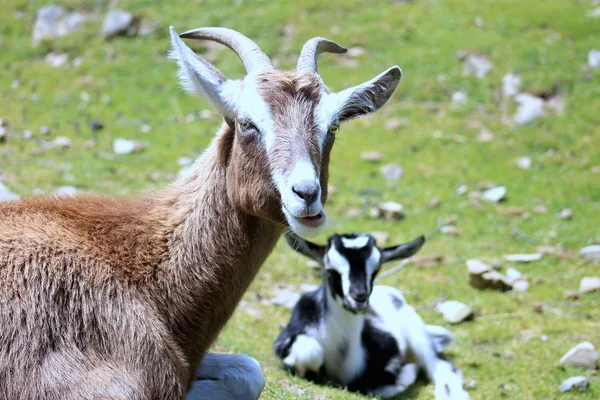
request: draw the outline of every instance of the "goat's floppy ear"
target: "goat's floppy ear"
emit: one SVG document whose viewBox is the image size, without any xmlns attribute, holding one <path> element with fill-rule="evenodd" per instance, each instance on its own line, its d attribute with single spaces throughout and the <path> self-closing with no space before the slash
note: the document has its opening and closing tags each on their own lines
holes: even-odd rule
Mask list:
<svg viewBox="0 0 600 400">
<path fill-rule="evenodd" d="M 291 232 L 285 233 L 285 238 L 289 246 L 294 250 L 322 264 L 325 253 L 326 247 L 310 242 Z"/>
<path fill-rule="evenodd" d="M 425 242 L 425 236 L 421 236 L 408 243 L 405 243 L 397 246 L 387 247 L 381 250 L 381 262 L 383 263 L 395 260 L 408 258 L 416 254 Z"/>
<path fill-rule="evenodd" d="M 192 94 L 206 97 L 217 109 L 223 116 L 228 124 L 232 126 L 235 115 L 235 109 L 241 86 L 240 82 L 228 80 L 220 71 L 208 62 L 201 58 L 181 40 L 174 28 L 170 26 L 170 33 L 172 45 L 170 57 L 176 60 L 179 67 L 178 76 L 182 86 L 185 90 Z"/>
<path fill-rule="evenodd" d="M 398 65 L 390 68 L 373 79 L 360 85 L 346 89 L 338 93 L 332 95 L 336 104 L 338 118 L 341 121 L 365 116 L 376 111 L 388 102 L 393 94 L 401 79 L 402 72 Z"/>
</svg>

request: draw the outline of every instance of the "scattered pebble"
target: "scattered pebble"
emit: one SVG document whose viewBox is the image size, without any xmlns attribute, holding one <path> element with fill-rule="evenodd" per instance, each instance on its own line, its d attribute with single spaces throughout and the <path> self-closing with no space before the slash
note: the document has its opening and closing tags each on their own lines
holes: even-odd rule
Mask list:
<svg viewBox="0 0 600 400">
<path fill-rule="evenodd" d="M 513 73 L 509 73 L 504 76 L 502 80 L 503 84 L 503 88 L 502 92 L 504 97 L 508 97 L 513 96 L 519 93 L 521 82 L 521 76 Z"/>
<path fill-rule="evenodd" d="M 4 142 L 6 141 L 7 133 L 6 129 L 4 127 L 0 126 L 0 142 Z"/>
<path fill-rule="evenodd" d="M 466 185 L 460 185 L 456 190 L 457 195 L 465 195 L 468 191 L 468 189 Z"/>
<path fill-rule="evenodd" d="M 544 115 L 543 107 L 544 105 L 544 100 L 540 98 L 530 94 L 525 93 L 521 93 L 515 96 L 515 100 L 519 105 L 517 112 L 514 117 L 514 122 L 521 125 L 526 124 Z"/>
<path fill-rule="evenodd" d="M 568 220 L 573 218 L 573 213 L 571 209 L 569 208 L 565 208 L 560 211 L 559 216 L 562 219 Z"/>
<path fill-rule="evenodd" d="M 352 57 L 359 57 L 365 54 L 366 53 L 365 49 L 361 47 L 356 46 L 354 47 L 348 48 L 347 52 L 347 56 Z"/>
<path fill-rule="evenodd" d="M 540 214 L 546 214 L 547 212 L 547 207 L 543 205 L 538 205 L 533 208 L 533 210 L 534 212 Z"/>
<path fill-rule="evenodd" d="M 274 297 L 270 300 L 271 304 L 281 306 L 292 309 L 300 298 L 302 296 L 298 293 L 287 289 L 278 289 Z"/>
<path fill-rule="evenodd" d="M 497 210 L 502 213 L 506 215 L 515 216 L 523 216 L 527 214 L 527 212 L 525 208 L 521 207 L 498 207 Z"/>
<path fill-rule="evenodd" d="M 136 22 L 134 16 L 130 13 L 126 11 L 118 9 L 112 9 L 107 14 L 102 27 L 102 34 L 105 39 L 109 39 L 115 36 L 126 34 L 131 34 L 130 30 Z"/>
<path fill-rule="evenodd" d="M 463 91 L 457 91 L 452 94 L 452 96 L 451 101 L 453 105 L 458 106 L 466 104 L 468 98 L 467 94 Z"/>
<path fill-rule="evenodd" d="M 361 153 L 361 159 L 367 161 L 377 163 L 375 162 L 380 162 L 383 158 L 383 154 L 379 152 L 373 151 L 371 152 L 367 152 Z"/>
<path fill-rule="evenodd" d="M 442 314 L 447 321 L 451 323 L 459 323 L 468 319 L 473 316 L 473 311 L 465 304 L 458 301 L 450 300 L 451 301 L 446 301 L 437 305 L 436 310 L 438 313 Z"/>
<path fill-rule="evenodd" d="M 137 141 L 118 138 L 113 143 L 113 149 L 114 153 L 119 154 L 127 154 L 140 151 L 146 148 L 145 144 Z"/>
<path fill-rule="evenodd" d="M 600 260 L 600 245 L 590 245 L 592 246 L 587 246 L 581 249 L 579 253 L 582 257 L 587 259 L 594 260 Z"/>
<path fill-rule="evenodd" d="M 56 68 L 63 66 L 68 60 L 68 54 L 64 53 L 60 54 L 52 52 L 50 52 L 45 56 L 44 61 L 49 65 Z"/>
<path fill-rule="evenodd" d="M 1 182 L 0 183 L 0 202 L 7 201 L 15 200 L 19 200 L 20 197 L 12 192 Z"/>
<path fill-rule="evenodd" d="M 383 246 L 387 241 L 390 235 L 386 232 L 380 231 L 375 231 L 370 233 L 370 235 L 374 237 L 377 246 Z"/>
<path fill-rule="evenodd" d="M 397 202 L 389 201 L 378 205 L 378 208 L 386 220 L 398 220 L 404 218 L 403 206 Z"/>
<path fill-rule="evenodd" d="M 346 215 L 347 217 L 354 218 L 359 216 L 362 215 L 362 209 L 358 208 L 351 208 L 347 210 Z"/>
<path fill-rule="evenodd" d="M 26 140 L 31 139 L 33 135 L 33 132 L 31 130 L 27 129 L 22 132 L 22 138 Z"/>
<path fill-rule="evenodd" d="M 512 262 L 520 262 L 525 263 L 539 260 L 542 258 L 542 254 L 538 253 L 535 253 L 531 254 L 516 254 L 504 255 L 503 258 L 504 260 Z"/>
<path fill-rule="evenodd" d="M 394 118 L 387 120 L 384 126 L 388 130 L 394 131 L 399 129 L 406 125 L 408 123 L 407 119 L 403 118 L 397 119 L 399 118 Z"/>
<path fill-rule="evenodd" d="M 489 189 L 482 194 L 482 199 L 489 202 L 493 202 L 495 203 L 499 202 L 504 199 L 505 199 L 506 194 L 506 190 L 507 191 L 505 186 L 497 186 L 499 187 L 494 187 L 490 189 Z"/>
<path fill-rule="evenodd" d="M 75 11 L 70 13 L 66 13 L 65 9 L 60 6 L 52 4 L 43 7 L 38 10 L 33 27 L 33 34 L 32 34 L 34 45 L 44 40 L 49 40 L 63 36 L 80 29 L 88 18 L 82 13 Z"/>
<path fill-rule="evenodd" d="M 600 51 L 595 49 L 594 49 L 589 52 L 588 57 L 588 65 L 592 68 L 596 68 L 600 67 Z"/>
<path fill-rule="evenodd" d="M 600 17 L 600 7 L 589 11 L 588 11 L 586 15 L 589 17 L 594 18 Z"/>
<path fill-rule="evenodd" d="M 598 277 L 583 277 L 580 282 L 580 285 L 579 290 L 581 293 L 596 292 L 600 292 L 600 278 Z"/>
<path fill-rule="evenodd" d="M 565 299 L 570 300 L 579 300 L 581 297 L 580 293 L 576 291 L 566 291 L 564 295 Z"/>
<path fill-rule="evenodd" d="M 385 180 L 390 181 L 395 181 L 399 180 L 402 176 L 403 174 L 403 170 L 400 166 L 391 164 L 386 164 L 388 165 L 383 165 L 380 170 L 381 174 Z"/>
<path fill-rule="evenodd" d="M 67 137 L 61 136 L 57 136 L 52 142 L 51 147 L 54 148 L 59 148 L 63 149 L 71 147 L 72 143 L 71 139 Z"/>
<path fill-rule="evenodd" d="M 527 157 L 522 157 L 517 160 L 516 164 L 518 168 L 525 170 L 530 168 L 532 164 L 532 162 L 531 158 L 526 156 Z"/>
<path fill-rule="evenodd" d="M 493 65 L 487 58 L 481 55 L 473 54 L 466 56 L 464 63 L 465 63 L 464 71 L 466 75 L 473 75 L 480 79 L 486 76 L 488 72 L 492 69 Z"/>
<path fill-rule="evenodd" d="M 49 134 L 50 133 L 50 129 L 46 126 L 42 126 L 40 129 L 40 135 L 44 135 L 44 136 Z"/>
<path fill-rule="evenodd" d="M 529 285 L 530 286 L 528 281 L 523 279 L 521 279 L 513 282 L 512 285 L 513 290 L 517 292 L 525 292 L 529 289 Z"/>
<path fill-rule="evenodd" d="M 92 131 L 95 132 L 103 129 L 104 128 L 104 124 L 100 121 L 96 120 L 91 120 L 90 122 L 89 120 L 89 125 Z"/>
<path fill-rule="evenodd" d="M 571 365 L 587 369 L 595 369 L 598 359 L 598 354 L 593 344 L 587 341 L 579 344 L 574 347 L 567 352 L 560 360 L 560 365 Z"/>
<path fill-rule="evenodd" d="M 429 208 L 435 208 L 439 207 L 441 203 L 441 199 L 439 197 L 435 197 L 431 199 L 428 204 L 429 206 Z"/>
<path fill-rule="evenodd" d="M 142 133 L 146 134 L 150 132 L 151 130 L 151 126 L 148 124 L 142 124 L 141 128 L 140 128 Z"/>
<path fill-rule="evenodd" d="M 56 192 L 57 196 L 64 196 L 66 197 L 71 196 L 75 196 L 77 192 L 77 189 L 73 186 L 60 186 Z"/>
<path fill-rule="evenodd" d="M 589 386 L 589 382 L 587 378 L 583 376 L 574 376 L 576 377 L 571 377 L 560 384 L 559 388 L 560 392 L 568 392 L 576 390 L 580 392 L 583 392 L 587 390 Z"/>
<path fill-rule="evenodd" d="M 522 278 L 523 276 L 521 272 L 512 267 L 508 267 L 506 271 L 506 277 L 511 280 L 517 280 Z"/>
</svg>

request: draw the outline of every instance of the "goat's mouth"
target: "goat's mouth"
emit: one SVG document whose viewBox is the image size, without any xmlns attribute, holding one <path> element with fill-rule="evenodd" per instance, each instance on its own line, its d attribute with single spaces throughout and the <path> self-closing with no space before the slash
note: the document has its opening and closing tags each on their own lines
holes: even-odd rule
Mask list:
<svg viewBox="0 0 600 400">
<path fill-rule="evenodd" d="M 325 222 L 326 220 L 325 216 L 323 212 L 319 212 L 317 213 L 318 214 L 301 217 L 297 217 L 298 220 L 303 224 L 307 226 L 315 228 L 318 227 L 322 226 Z"/>
</svg>

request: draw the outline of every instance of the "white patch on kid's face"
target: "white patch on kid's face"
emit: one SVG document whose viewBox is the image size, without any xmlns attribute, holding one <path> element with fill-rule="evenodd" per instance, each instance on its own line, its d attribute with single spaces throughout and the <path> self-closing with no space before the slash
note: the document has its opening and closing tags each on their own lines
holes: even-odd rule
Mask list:
<svg viewBox="0 0 600 400">
<path fill-rule="evenodd" d="M 326 269 L 331 269 L 336 271 L 340 274 L 342 285 L 343 296 L 347 296 L 349 292 L 350 286 L 350 265 L 348 261 L 335 247 L 333 244 L 330 248 L 325 259 L 325 265 Z"/>
<path fill-rule="evenodd" d="M 350 238 L 342 237 L 341 239 L 342 243 L 345 248 L 358 249 L 363 248 L 367 245 L 369 241 L 369 237 L 367 236 L 359 236 L 354 238 Z"/>
</svg>

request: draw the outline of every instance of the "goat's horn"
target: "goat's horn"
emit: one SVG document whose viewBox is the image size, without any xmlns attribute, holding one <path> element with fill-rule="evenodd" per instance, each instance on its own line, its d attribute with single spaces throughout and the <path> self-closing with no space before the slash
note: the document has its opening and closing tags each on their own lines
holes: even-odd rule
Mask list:
<svg viewBox="0 0 600 400">
<path fill-rule="evenodd" d="M 212 40 L 228 47 L 236 53 L 243 63 L 247 72 L 250 73 L 265 70 L 273 69 L 274 67 L 270 59 L 251 39 L 236 31 L 226 28 L 214 27 L 208 28 L 201 28 L 184 32 L 179 36 L 183 38 Z"/>
<path fill-rule="evenodd" d="M 319 54 L 324 52 L 340 54 L 347 52 L 347 49 L 327 39 L 320 37 L 309 39 L 303 47 L 297 63 L 297 72 L 305 71 L 317 73 L 317 58 Z"/>
</svg>

